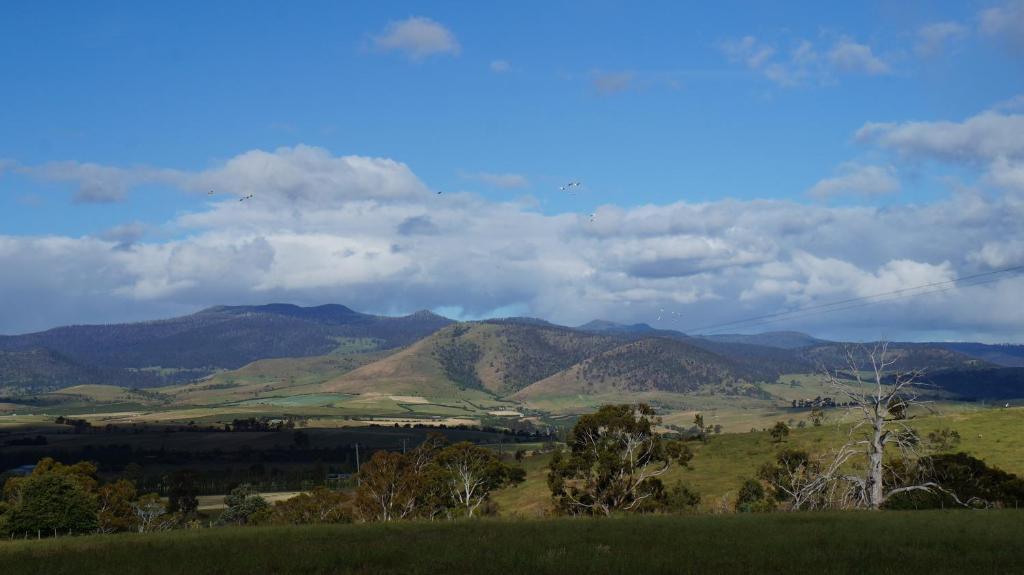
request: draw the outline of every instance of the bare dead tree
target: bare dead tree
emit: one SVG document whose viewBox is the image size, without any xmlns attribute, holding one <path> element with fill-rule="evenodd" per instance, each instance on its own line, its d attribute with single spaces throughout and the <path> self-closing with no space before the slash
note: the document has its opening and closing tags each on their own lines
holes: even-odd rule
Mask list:
<svg viewBox="0 0 1024 575">
<path fill-rule="evenodd" d="M 140 533 L 169 530 L 174 526 L 174 518 L 167 512 L 163 503 L 156 494 L 148 494 L 139 498 L 137 502 L 132 503 L 132 508 L 134 512 L 136 523 L 136 529 Z"/>
<path fill-rule="evenodd" d="M 849 412 L 857 421 L 850 427 L 848 441 L 836 450 L 832 459 L 814 480 L 807 481 L 801 497 L 808 499 L 814 493 L 821 493 L 826 501 L 844 507 L 857 507 L 877 510 L 894 495 L 913 491 L 946 491 L 934 481 L 900 484 L 894 480 L 906 478 L 891 466 L 887 451 L 894 452 L 905 463 L 919 461 L 923 455 L 919 437 L 910 424 L 916 411 L 929 408 L 929 402 L 921 400 L 918 386 L 923 372 L 919 370 L 902 371 L 897 368 L 898 356 L 889 352 L 888 343 L 879 343 L 872 347 L 862 346 L 846 349 L 846 366 L 841 370 L 825 370 L 826 379 L 836 393 L 849 401 L 851 406 Z M 856 460 L 864 461 L 863 472 L 850 474 L 850 464 Z"/>
</svg>

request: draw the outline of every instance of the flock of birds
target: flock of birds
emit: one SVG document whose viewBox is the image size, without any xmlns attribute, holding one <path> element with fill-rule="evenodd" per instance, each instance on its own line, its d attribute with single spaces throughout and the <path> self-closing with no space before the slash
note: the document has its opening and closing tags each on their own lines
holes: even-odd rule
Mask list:
<svg viewBox="0 0 1024 575">
<path fill-rule="evenodd" d="M 581 182 L 577 180 L 574 180 L 560 186 L 559 190 L 563 192 L 567 192 L 572 193 L 581 187 Z M 589 223 L 594 223 L 596 220 L 596 213 L 588 213 Z"/>
<path fill-rule="evenodd" d="M 254 194 L 250 193 L 250 194 L 239 197 L 239 202 L 242 202 L 253 199 L 255 197 Z M 214 190 L 210 190 L 206 195 L 211 196 L 215 195 L 215 191 Z"/>
<path fill-rule="evenodd" d="M 668 316 L 675 320 L 682 318 L 683 314 L 680 312 L 670 310 Z M 662 318 L 662 317 L 666 315 L 666 310 L 660 307 L 658 316 L 656 317 L 659 322 Z"/>
<path fill-rule="evenodd" d="M 581 182 L 577 180 L 574 180 L 560 186 L 558 190 L 571 193 L 582 186 Z M 240 197 L 238 201 L 243 202 L 251 200 L 255 197 L 251 192 L 250 194 Z M 595 222 L 596 218 L 596 213 L 589 213 L 588 216 L 591 223 Z M 213 190 L 209 190 L 207 194 L 209 196 L 213 196 L 216 192 Z M 443 191 L 437 191 L 435 195 L 442 195 Z"/>
</svg>

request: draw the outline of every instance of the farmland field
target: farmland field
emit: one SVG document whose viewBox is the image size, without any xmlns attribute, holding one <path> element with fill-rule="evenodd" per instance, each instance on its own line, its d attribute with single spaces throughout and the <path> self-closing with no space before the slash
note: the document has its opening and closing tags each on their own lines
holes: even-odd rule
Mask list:
<svg viewBox="0 0 1024 575">
<path fill-rule="evenodd" d="M 49 575 L 107 573 L 331 574 L 468 573 L 492 574 L 687 573 L 949 574 L 972 573 L 1018 573 L 1024 570 L 1024 554 L 1016 552 L 1024 526 L 1024 512 L 1010 510 L 981 512 L 959 511 L 860 513 L 751 514 L 724 516 L 656 516 L 603 519 L 501 520 L 283 527 L 240 527 L 136 535 L 92 536 L 0 543 L 0 559 L 6 575 L 45 573 Z"/>
</svg>

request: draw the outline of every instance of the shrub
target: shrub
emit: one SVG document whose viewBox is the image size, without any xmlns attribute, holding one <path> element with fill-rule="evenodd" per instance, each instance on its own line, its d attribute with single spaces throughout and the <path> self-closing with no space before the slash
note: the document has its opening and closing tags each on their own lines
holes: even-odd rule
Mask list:
<svg viewBox="0 0 1024 575">
<path fill-rule="evenodd" d="M 747 479 L 741 487 L 737 497 L 736 506 L 736 510 L 740 512 L 765 512 L 773 510 L 775 506 L 775 502 L 766 497 L 766 491 L 763 485 L 758 481 L 754 479 Z"/>
<path fill-rule="evenodd" d="M 240 525 L 248 523 L 250 518 L 266 512 L 269 506 L 266 500 L 259 495 L 255 488 L 248 484 L 242 484 L 232 490 L 224 499 L 227 508 L 221 515 L 217 522 L 222 524 L 233 523 Z"/>
</svg>

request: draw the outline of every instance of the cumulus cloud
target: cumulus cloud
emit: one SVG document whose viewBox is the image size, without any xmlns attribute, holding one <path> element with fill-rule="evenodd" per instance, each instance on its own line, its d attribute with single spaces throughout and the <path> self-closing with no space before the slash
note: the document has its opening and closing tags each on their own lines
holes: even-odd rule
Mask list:
<svg viewBox="0 0 1024 575">
<path fill-rule="evenodd" d="M 853 163 L 847 163 L 840 166 L 837 175 L 829 178 L 822 179 L 809 189 L 807 194 L 813 198 L 824 199 L 845 195 L 856 195 L 873 196 L 894 193 L 900 190 L 900 183 L 896 176 L 896 170 L 891 166 L 864 165 Z"/>
<path fill-rule="evenodd" d="M 999 157 L 994 160 L 990 166 L 985 179 L 991 184 L 998 187 L 1019 192 L 1024 194 L 1024 162 L 1014 162 L 1004 157 Z"/>
<path fill-rule="evenodd" d="M 994 268 L 1000 269 L 1015 266 L 1024 265 L 1024 240 L 1017 238 L 1008 238 L 986 242 L 978 249 L 969 254 L 969 260 Z"/>
<path fill-rule="evenodd" d="M 433 235 L 439 233 L 439 229 L 435 223 L 431 220 L 429 216 L 423 215 L 418 216 L 411 216 L 405 219 L 398 225 L 397 230 L 399 234 L 403 236 L 420 235 Z"/>
<path fill-rule="evenodd" d="M 303 304 L 337 302 L 380 314 L 458 306 L 467 316 L 485 316 L 508 308 L 570 325 L 596 318 L 656 322 L 662 327 L 683 329 L 776 311 L 783 307 L 867 295 L 958 277 L 1016 257 L 1015 247 L 1000 242 L 1019 235 L 1024 205 L 1009 196 L 991 197 L 968 191 L 928 204 L 892 207 L 810 205 L 785 201 L 752 200 L 597 208 L 594 220 L 576 213 L 542 214 L 523 204 L 489 201 L 472 194 L 435 194 L 404 164 L 388 159 L 333 155 L 323 149 L 301 146 L 271 151 L 251 150 L 201 172 L 176 172 L 176 186 L 197 191 L 216 185 L 221 193 L 162 226 L 175 232 L 170 239 L 147 239 L 132 225 L 93 237 L 0 236 L 0 269 L 19 270 L 0 283 L 0 331 L 9 333 L 75 322 L 128 320 L 178 313 L 210 305 L 288 301 Z M 1018 336 L 1024 312 L 1019 304 L 1020 285 L 997 283 L 897 301 L 852 313 L 805 318 L 785 326 L 826 336 L 877 337 L 883 332 L 911 337 L 945 329 L 1000 339 Z M 685 321 L 656 321 L 660 307 L 680 312 Z M 231 193 L 255 193 L 252 201 L 238 202 Z"/>
<path fill-rule="evenodd" d="M 949 44 L 966 37 L 968 31 L 966 27 L 958 22 L 947 21 L 926 24 L 917 30 L 917 39 L 915 45 L 915 51 L 919 56 L 926 57 L 936 56 L 944 51 Z"/>
<path fill-rule="evenodd" d="M 1024 115 L 1004 114 L 992 111 L 987 111 L 961 122 L 941 121 L 929 122 L 867 123 L 856 132 L 856 138 L 861 141 L 872 142 L 905 155 L 929 157 L 945 160 L 993 160 L 999 157 L 1020 158 L 1024 155 Z"/>
<path fill-rule="evenodd" d="M 141 222 L 136 221 L 116 226 L 105 231 L 99 237 L 107 241 L 115 242 L 115 249 L 129 249 L 144 236 L 147 230 L 147 226 Z"/>
<path fill-rule="evenodd" d="M 838 74 L 880 75 L 891 73 L 890 65 L 875 54 L 869 45 L 859 43 L 848 37 L 841 37 L 833 41 L 830 47 L 823 51 L 807 39 L 800 39 L 788 50 L 781 50 L 776 45 L 762 41 L 754 36 L 746 36 L 737 40 L 728 40 L 720 43 L 719 47 L 730 61 L 744 65 L 751 70 L 759 72 L 771 81 L 784 86 L 796 86 L 810 81 L 829 82 Z"/>
<path fill-rule="evenodd" d="M 524 188 L 529 186 L 529 181 L 524 175 L 513 173 L 470 172 L 460 172 L 460 177 L 464 179 L 483 183 L 490 186 L 509 189 Z"/>
<path fill-rule="evenodd" d="M 984 168 L 984 182 L 999 188 L 1024 194 L 1024 131 L 1024 115 L 1005 113 L 989 110 L 960 122 L 946 121 L 890 123 L 868 123 L 858 130 L 856 137 L 861 142 L 870 143 L 895 152 L 903 158 L 918 158 Z"/>
<path fill-rule="evenodd" d="M 81 202 L 111 202 L 124 200 L 132 189 L 141 185 L 154 184 L 173 186 L 192 193 L 205 195 L 209 191 L 214 191 L 213 199 L 220 199 L 226 195 L 242 196 L 254 194 L 269 202 L 308 203 L 324 206 L 356 200 L 397 201 L 427 194 L 427 189 L 404 164 L 389 159 L 358 156 L 335 157 L 322 148 L 299 145 L 294 147 L 283 147 L 270 152 L 255 149 L 237 156 L 218 166 L 199 172 L 194 172 L 146 167 L 124 168 L 69 161 L 17 167 L 18 171 L 46 181 L 71 182 L 77 186 L 75 200 Z"/>
<path fill-rule="evenodd" d="M 390 22 L 381 33 L 373 37 L 373 44 L 376 49 L 383 52 L 401 52 L 411 60 L 418 61 L 430 56 L 443 54 L 458 55 L 461 51 L 461 46 L 452 32 L 446 27 L 431 19 L 424 17 L 411 17 L 405 20 Z"/>
</svg>

